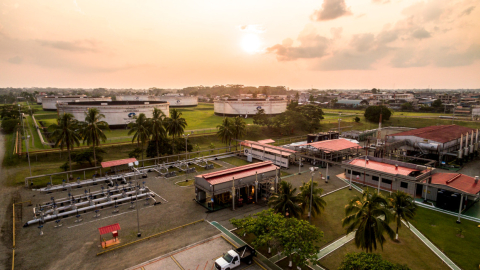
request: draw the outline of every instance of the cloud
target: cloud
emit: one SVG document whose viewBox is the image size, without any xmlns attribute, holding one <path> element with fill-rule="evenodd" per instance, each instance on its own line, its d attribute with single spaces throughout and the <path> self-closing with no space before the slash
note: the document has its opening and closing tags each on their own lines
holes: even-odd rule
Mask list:
<svg viewBox="0 0 480 270">
<path fill-rule="evenodd" d="M 422 67 L 430 64 L 429 56 L 428 52 L 422 51 L 418 53 L 414 47 L 406 47 L 397 50 L 389 63 L 394 67 L 399 68 L 418 67 Z"/>
<path fill-rule="evenodd" d="M 343 29 L 342 27 L 333 27 L 330 29 L 330 33 L 331 32 L 334 39 L 340 39 L 341 37 L 341 36 Z"/>
<path fill-rule="evenodd" d="M 386 4 L 392 2 L 389 0 L 372 0 L 373 3 L 378 4 Z"/>
<path fill-rule="evenodd" d="M 291 61 L 304 58 L 321 58 L 327 54 L 327 49 L 331 41 L 325 37 L 321 36 L 316 33 L 316 29 L 312 25 L 307 25 L 303 31 L 299 35 L 297 39 L 301 44 L 298 46 L 293 46 L 293 40 L 288 38 L 283 41 L 282 44 L 277 44 L 273 46 L 266 49 L 266 53 L 275 53 L 278 61 Z"/>
<path fill-rule="evenodd" d="M 441 52 L 436 54 L 440 56 L 435 58 L 435 65 L 442 67 L 450 67 L 465 66 L 473 64 L 475 60 L 480 59 L 480 44 L 471 44 L 465 51 L 461 52 L 453 51 L 454 48 L 448 48 Z"/>
<path fill-rule="evenodd" d="M 374 41 L 375 39 L 373 34 L 367 33 L 365 34 L 360 34 L 354 35 L 350 43 L 350 45 L 358 51 L 358 52 L 362 52 L 370 50 L 374 45 Z"/>
<path fill-rule="evenodd" d="M 14 56 L 16 57 L 9 58 L 7 61 L 12 64 L 21 64 L 23 62 L 23 58 L 19 56 Z"/>
<path fill-rule="evenodd" d="M 369 70 L 373 69 L 372 65 L 380 59 L 386 56 L 388 52 L 388 49 L 384 47 L 371 50 L 365 53 L 359 53 L 358 51 L 350 49 L 345 49 L 334 52 L 332 56 L 328 58 L 320 60 L 315 66 L 314 64 L 314 69 L 327 71 L 338 70 Z"/>
<path fill-rule="evenodd" d="M 475 8 L 475 6 L 471 6 L 469 7 L 463 11 L 460 15 L 460 17 L 462 16 L 466 16 L 470 15 L 470 14 Z"/>
<path fill-rule="evenodd" d="M 263 33 L 267 30 L 266 29 L 263 25 L 259 24 L 251 24 L 249 25 L 240 25 L 239 27 L 240 31 L 248 32 L 253 33 Z"/>
<path fill-rule="evenodd" d="M 85 14 L 78 5 L 77 1 L 75 0 L 73 0 L 73 2 L 75 6 L 75 11 L 76 11 L 82 14 Z"/>
<path fill-rule="evenodd" d="M 416 38 L 417 39 L 431 38 L 431 34 L 423 28 L 421 28 L 412 32 L 412 37 Z"/>
<path fill-rule="evenodd" d="M 36 42 L 42 46 L 56 49 L 65 51 L 76 52 L 98 52 L 97 46 L 97 42 L 93 40 L 84 40 L 68 42 L 69 41 L 60 41 L 40 40 L 36 40 Z"/>
<path fill-rule="evenodd" d="M 352 15 L 352 13 L 348 7 L 346 5 L 345 0 L 325 0 L 323 1 L 321 9 L 317 10 L 311 15 L 311 19 L 317 21 L 333 20 L 342 16 Z"/>
</svg>

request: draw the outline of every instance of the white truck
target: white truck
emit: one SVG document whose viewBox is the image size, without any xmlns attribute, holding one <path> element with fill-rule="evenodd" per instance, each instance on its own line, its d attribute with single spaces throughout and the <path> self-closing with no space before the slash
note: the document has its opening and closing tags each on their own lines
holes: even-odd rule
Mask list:
<svg viewBox="0 0 480 270">
<path fill-rule="evenodd" d="M 230 250 L 221 257 L 215 261 L 215 270 L 230 270 L 240 266 L 241 262 L 246 262 L 249 266 L 253 261 L 253 257 L 256 256 L 256 250 L 247 245 L 245 245 L 234 250 Z"/>
</svg>

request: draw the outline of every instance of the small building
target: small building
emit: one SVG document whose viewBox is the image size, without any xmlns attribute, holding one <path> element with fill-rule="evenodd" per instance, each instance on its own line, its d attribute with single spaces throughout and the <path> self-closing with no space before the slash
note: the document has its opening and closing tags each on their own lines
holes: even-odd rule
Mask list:
<svg viewBox="0 0 480 270">
<path fill-rule="evenodd" d="M 247 158 L 248 161 L 252 162 L 252 158 L 264 161 L 268 160 L 273 162 L 273 164 L 286 168 L 289 168 L 290 164 L 295 161 L 295 150 L 290 149 L 282 147 L 267 144 L 275 141 L 271 140 L 263 140 L 255 142 L 253 141 L 246 140 L 240 143 L 244 146 L 243 153 Z"/>
<path fill-rule="evenodd" d="M 320 141 L 330 140 L 339 138 L 339 132 L 334 132 L 331 131 L 327 132 L 321 132 L 314 134 L 308 134 L 307 137 L 307 143 L 310 143 Z"/>
<path fill-rule="evenodd" d="M 366 100 L 347 100 L 343 99 L 345 100 L 339 100 L 336 102 L 336 106 L 350 107 L 353 108 L 364 106 L 368 106 L 369 104 L 370 103 Z"/>
<path fill-rule="evenodd" d="M 117 174 L 125 172 L 129 172 L 133 170 L 129 167 L 129 163 L 133 163 L 137 162 L 137 158 L 129 158 L 127 159 L 115 160 L 111 161 L 101 162 L 102 169 L 103 168 L 111 168 L 110 173 L 113 174 Z M 110 172 L 105 172 L 108 173 Z"/>
<path fill-rule="evenodd" d="M 295 146 L 295 150 L 303 155 L 308 156 L 307 161 L 316 163 L 314 158 L 333 161 L 340 162 L 345 159 L 349 159 L 359 155 L 359 149 L 362 147 L 358 144 L 346 139 L 341 138 L 337 139 L 321 141 L 298 145 Z M 322 165 L 325 165 L 324 162 L 322 162 Z"/>
<path fill-rule="evenodd" d="M 241 206 L 244 203 L 250 203 L 263 201 L 267 201 L 270 195 L 275 189 L 278 182 L 278 171 L 279 167 L 275 166 L 271 161 L 265 161 L 227 169 L 195 176 L 195 190 L 196 196 L 195 200 L 209 210 L 213 211 L 229 207 Z"/>
</svg>

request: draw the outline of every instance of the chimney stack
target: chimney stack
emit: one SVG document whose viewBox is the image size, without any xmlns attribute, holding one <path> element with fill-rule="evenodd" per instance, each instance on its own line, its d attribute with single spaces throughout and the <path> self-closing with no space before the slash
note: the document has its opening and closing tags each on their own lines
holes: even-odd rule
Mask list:
<svg viewBox="0 0 480 270">
<path fill-rule="evenodd" d="M 395 164 L 395 169 L 398 170 L 398 164 Z"/>
<path fill-rule="evenodd" d="M 478 184 L 479 178 L 479 176 L 475 176 L 475 184 Z"/>
</svg>

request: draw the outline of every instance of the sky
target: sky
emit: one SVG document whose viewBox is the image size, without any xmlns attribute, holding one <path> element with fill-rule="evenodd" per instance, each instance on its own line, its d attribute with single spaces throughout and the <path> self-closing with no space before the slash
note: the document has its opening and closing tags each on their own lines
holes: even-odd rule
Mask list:
<svg viewBox="0 0 480 270">
<path fill-rule="evenodd" d="M 0 87 L 137 88 L 179 88 L 202 85 L 242 84 L 247 86 L 285 86 L 291 89 L 368 89 L 376 87 L 381 89 L 480 88 L 480 0 L 316 0 L 201 0 L 0 0 Z"/>
</svg>

